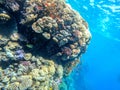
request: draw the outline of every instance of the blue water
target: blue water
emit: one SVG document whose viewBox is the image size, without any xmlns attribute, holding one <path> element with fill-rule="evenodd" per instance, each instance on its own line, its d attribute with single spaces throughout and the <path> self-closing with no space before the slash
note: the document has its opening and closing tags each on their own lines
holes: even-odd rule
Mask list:
<svg viewBox="0 0 120 90">
<path fill-rule="evenodd" d="M 67 4 L 68 2 L 72 7 L 73 8 L 78 11 L 87 22 L 88 22 L 90 31 L 92 35 L 92 39 L 87 51 L 82 57 L 81 59 L 82 63 L 83 64 L 76 67 L 79 69 L 75 69 L 71 76 L 73 84 L 73 86 L 70 90 L 120 90 L 120 0 L 67 0 Z"/>
</svg>

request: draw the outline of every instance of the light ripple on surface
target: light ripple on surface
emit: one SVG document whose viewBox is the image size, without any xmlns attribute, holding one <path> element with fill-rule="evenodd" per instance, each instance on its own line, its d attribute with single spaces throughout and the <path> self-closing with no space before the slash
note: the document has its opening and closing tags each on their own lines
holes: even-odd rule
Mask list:
<svg viewBox="0 0 120 90">
<path fill-rule="evenodd" d="M 101 0 L 103 1 L 99 0 L 98 1 L 90 0 L 80 0 L 82 1 L 76 0 L 67 0 L 67 2 L 71 4 L 73 8 L 80 12 L 81 15 L 88 21 L 90 29 L 92 32 L 96 32 L 102 35 L 107 38 L 118 41 L 120 41 L 120 34 L 119 36 L 120 30 L 120 16 L 119 18 L 120 14 L 120 0 L 106 0 L 108 1 Z M 72 4 L 73 2 L 75 5 L 75 6 Z"/>
</svg>

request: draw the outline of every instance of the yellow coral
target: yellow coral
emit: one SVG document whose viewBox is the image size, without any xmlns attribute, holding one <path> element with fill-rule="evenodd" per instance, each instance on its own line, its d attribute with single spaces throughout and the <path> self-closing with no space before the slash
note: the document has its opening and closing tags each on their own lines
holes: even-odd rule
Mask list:
<svg viewBox="0 0 120 90">
<path fill-rule="evenodd" d="M 32 58 L 32 54 L 30 53 L 26 53 L 24 59 L 26 60 L 30 60 Z"/>
<path fill-rule="evenodd" d="M 2 13 L 0 15 L 0 19 L 2 19 L 9 20 L 10 18 L 10 16 L 6 14 Z"/>
<path fill-rule="evenodd" d="M 22 76 L 17 78 L 17 79 L 20 83 L 19 88 L 21 90 L 25 90 L 29 87 L 31 87 L 33 83 L 32 78 L 32 76 L 30 75 L 22 75 Z M 14 89 L 12 90 L 16 90 L 18 89 Z"/>
<path fill-rule="evenodd" d="M 55 69 L 54 65 L 50 65 L 52 66 L 48 66 L 48 71 L 51 75 L 55 74 Z"/>
<path fill-rule="evenodd" d="M 10 37 L 11 40 L 16 41 L 20 38 L 20 35 L 16 32 L 14 32 Z"/>
<path fill-rule="evenodd" d="M 19 82 L 15 82 L 10 84 L 9 84 L 8 88 L 7 86 L 8 90 L 18 90 L 20 83 Z"/>
<path fill-rule="evenodd" d="M 53 90 L 52 86 L 51 88 L 50 86 L 49 90 Z"/>
<path fill-rule="evenodd" d="M 17 42 L 13 42 L 9 41 L 8 44 L 8 46 L 6 46 L 6 49 L 10 49 L 11 50 L 17 48 L 15 47 L 20 47 L 20 46 Z"/>
<path fill-rule="evenodd" d="M 45 66 L 43 66 L 42 69 L 46 75 L 47 73 L 48 75 L 48 68 Z"/>
<path fill-rule="evenodd" d="M 31 73 L 30 71 L 30 75 L 34 78 L 34 77 L 38 77 L 39 75 L 39 69 L 33 69 Z"/>
</svg>

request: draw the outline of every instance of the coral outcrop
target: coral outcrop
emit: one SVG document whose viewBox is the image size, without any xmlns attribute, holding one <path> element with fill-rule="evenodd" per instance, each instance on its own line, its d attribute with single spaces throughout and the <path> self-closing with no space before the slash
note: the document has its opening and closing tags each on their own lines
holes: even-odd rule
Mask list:
<svg viewBox="0 0 120 90">
<path fill-rule="evenodd" d="M 59 90 L 59 88 L 66 88 L 62 86 L 65 84 L 59 86 L 60 83 L 62 83 L 62 78 L 69 75 L 74 67 L 80 62 L 79 58 L 80 58 L 82 54 L 86 51 L 88 45 L 91 38 L 91 35 L 88 29 L 88 25 L 82 17 L 74 10 L 67 4 L 66 4 L 64 0 L 1 0 L 0 3 L 0 89 L 3 90 Z"/>
</svg>

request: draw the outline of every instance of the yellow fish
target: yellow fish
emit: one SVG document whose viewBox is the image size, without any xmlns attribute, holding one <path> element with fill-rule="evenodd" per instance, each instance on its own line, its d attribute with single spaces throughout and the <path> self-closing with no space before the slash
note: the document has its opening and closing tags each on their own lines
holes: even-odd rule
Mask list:
<svg viewBox="0 0 120 90">
<path fill-rule="evenodd" d="M 33 48 L 33 46 L 34 45 L 30 44 L 25 45 L 29 48 Z"/>
</svg>

